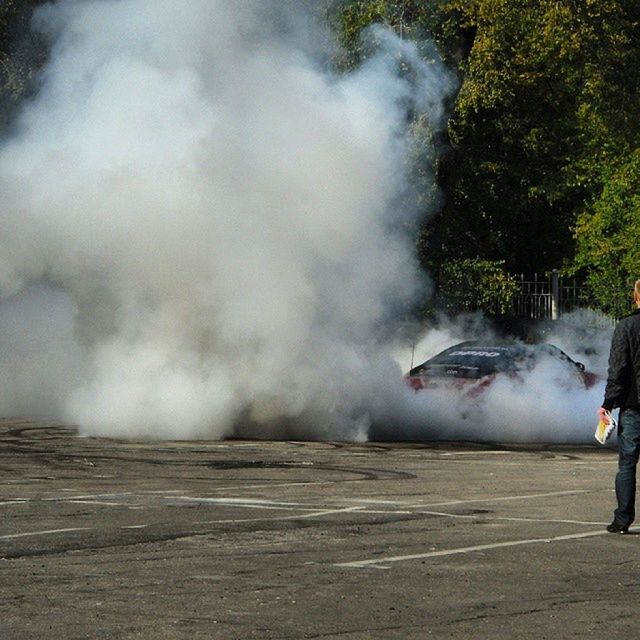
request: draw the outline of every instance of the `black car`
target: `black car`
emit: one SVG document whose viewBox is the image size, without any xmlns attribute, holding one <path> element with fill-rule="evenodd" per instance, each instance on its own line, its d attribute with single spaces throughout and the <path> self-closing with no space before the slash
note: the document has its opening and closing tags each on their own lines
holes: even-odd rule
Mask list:
<svg viewBox="0 0 640 640">
<path fill-rule="evenodd" d="M 417 390 L 445 386 L 454 386 L 463 387 L 473 382 L 476 389 L 489 385 L 496 375 L 505 374 L 516 379 L 524 372 L 531 371 L 543 357 L 550 357 L 559 362 L 568 375 L 568 379 L 575 382 L 576 387 L 588 388 L 594 385 L 598 377 L 593 373 L 586 371 L 583 364 L 572 359 L 556 346 L 549 344 L 538 344 L 530 345 L 517 342 L 483 341 L 468 341 L 454 345 L 410 370 L 406 377 L 411 387 Z"/>
</svg>

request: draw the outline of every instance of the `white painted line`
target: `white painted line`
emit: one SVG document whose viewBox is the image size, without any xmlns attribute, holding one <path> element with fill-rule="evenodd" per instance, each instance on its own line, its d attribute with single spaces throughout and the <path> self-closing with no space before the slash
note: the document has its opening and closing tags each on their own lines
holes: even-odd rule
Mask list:
<svg viewBox="0 0 640 640">
<path fill-rule="evenodd" d="M 39 498 L 19 498 L 12 500 L 0 502 L 0 506 L 15 504 L 29 504 L 43 502 L 55 502 L 85 504 L 91 504 L 113 506 L 127 506 L 131 503 L 109 502 L 100 498 L 129 497 L 137 497 L 128 492 L 117 494 L 98 494 L 94 495 L 66 496 Z"/>
<path fill-rule="evenodd" d="M 518 522 L 537 523 L 552 523 L 567 524 L 590 525 L 600 525 L 604 526 L 610 523 L 610 520 L 604 521 L 585 521 L 565 519 L 540 519 L 528 518 L 506 517 L 497 517 L 494 519 L 500 520 Z"/>
<path fill-rule="evenodd" d="M 435 511 L 414 511 L 410 513 L 431 515 L 462 519 L 472 519 L 481 520 L 485 522 L 497 520 L 502 521 L 537 523 L 556 523 L 567 524 L 590 525 L 605 525 L 609 522 L 591 521 L 584 521 L 564 519 L 542 519 L 534 518 L 514 517 L 494 516 L 490 514 L 458 514 Z M 369 513 L 369 511 L 364 512 Z"/>
<path fill-rule="evenodd" d="M 320 511 L 316 511 L 309 513 L 298 514 L 271 518 L 254 518 L 234 519 L 214 520 L 195 522 L 189 524 L 196 525 L 223 524 L 229 524 L 255 522 L 276 522 L 290 520 L 307 519 L 349 512 L 360 511 L 360 507 L 350 507 L 348 508 Z M 207 532 L 202 533 L 194 532 L 194 535 L 206 535 Z"/>
<path fill-rule="evenodd" d="M 538 498 L 580 494 L 589 493 L 610 492 L 612 489 L 594 489 L 592 490 L 572 490 L 532 494 L 488 497 L 471 499 L 460 499 L 428 503 L 423 503 L 406 500 L 382 500 L 355 498 L 342 498 L 340 502 L 357 502 L 361 504 L 395 505 L 405 508 L 422 508 L 482 503 L 534 499 Z"/>
<path fill-rule="evenodd" d="M 386 515 L 429 515 L 461 519 L 472 519 L 484 522 L 501 521 L 536 523 L 570 524 L 583 525 L 600 525 L 605 526 L 609 521 L 587 521 L 567 519 L 536 518 L 495 516 L 490 513 L 460 514 L 446 512 L 427 510 L 405 510 L 397 509 L 371 508 L 367 505 L 371 503 L 377 504 L 377 501 L 372 501 L 366 500 L 364 505 L 359 508 L 358 512 L 363 514 Z"/>
<path fill-rule="evenodd" d="M 414 515 L 421 512 L 412 511 L 408 510 L 386 509 L 373 509 L 365 507 L 361 507 L 359 510 L 359 513 L 367 514 L 382 515 Z"/>
<path fill-rule="evenodd" d="M 225 499 L 201 498 L 182 496 L 170 496 L 168 499 L 176 502 L 153 502 L 144 504 L 131 502 L 127 503 L 117 503 L 102 501 L 95 501 L 70 499 L 66 501 L 69 504 L 93 504 L 103 506 L 116 506 L 127 507 L 131 509 L 152 508 L 171 506 L 180 506 L 175 503 L 179 501 L 186 504 L 223 506 L 252 509 L 293 511 L 317 511 L 318 507 L 316 506 L 293 503 L 286 503 L 262 501 L 252 501 L 244 499 Z M 131 496 L 137 498 L 145 498 L 145 496 Z"/>
<path fill-rule="evenodd" d="M 152 492 L 141 494 L 134 494 L 130 492 L 73 496 L 69 495 L 65 496 L 44 498 L 23 498 L 12 500 L 9 504 L 31 504 L 43 501 L 78 505 L 82 504 L 115 507 L 121 507 L 132 509 L 148 507 L 150 508 L 166 506 L 167 500 L 174 506 L 198 504 L 202 505 L 223 506 L 234 508 L 311 512 L 328 509 L 341 511 L 340 507 L 330 508 L 326 504 L 320 505 L 301 502 L 288 502 L 246 497 L 198 497 L 183 495 L 177 495 L 172 491 L 164 497 L 161 492 Z M 125 498 L 126 502 L 116 502 L 112 499 L 119 497 Z M 352 509 L 361 509 L 360 504 Z"/>
<path fill-rule="evenodd" d="M 272 501 L 260 499 L 253 500 L 244 498 L 197 498 L 185 496 L 177 496 L 173 499 L 187 502 L 185 503 L 209 504 L 232 507 L 254 509 L 308 511 L 315 512 L 321 507 L 315 505 L 310 505 L 306 503 L 284 502 Z M 353 507 L 354 510 L 361 507 Z M 326 508 L 323 504 L 322 508 Z M 337 510 L 342 511 L 342 509 Z"/>
<path fill-rule="evenodd" d="M 304 514 L 297 516 L 299 518 L 308 518 L 319 517 L 327 515 L 332 515 L 342 513 L 347 513 L 361 510 L 360 507 L 348 507 L 350 508 L 335 509 L 320 511 L 314 513 Z"/>
<path fill-rule="evenodd" d="M 33 536 L 48 535 L 60 533 L 83 531 L 92 530 L 92 527 L 80 527 L 76 528 L 70 528 L 58 529 L 46 530 L 31 532 L 15 534 L 4 535 L 0 536 L 0 540 L 9 539 L 13 539 L 17 538 Z"/>
<path fill-rule="evenodd" d="M 590 493 L 597 493 L 611 490 L 607 489 L 595 489 L 593 490 L 573 490 L 521 495 L 504 496 L 481 498 L 461 500 L 455 500 L 432 503 L 402 503 L 404 506 L 416 508 L 458 505 L 464 504 L 507 501 L 536 499 L 546 497 L 552 497 Z"/>
<path fill-rule="evenodd" d="M 129 503 L 123 503 L 111 502 L 96 500 L 86 500 L 71 498 L 63 501 L 72 504 L 88 504 L 104 506 L 124 506 L 128 507 L 132 505 Z"/>
<path fill-rule="evenodd" d="M 163 495 L 165 494 L 180 493 L 184 493 L 185 489 L 175 489 L 173 490 L 149 490 L 144 492 L 145 496 L 147 494 L 153 495 L 154 494 L 159 494 Z"/>
<path fill-rule="evenodd" d="M 511 455 L 515 452 L 509 451 L 504 451 L 500 450 L 498 451 L 475 451 L 453 452 L 445 452 L 440 454 L 440 456 L 445 457 L 451 456 L 474 455 Z"/>
<path fill-rule="evenodd" d="M 131 492 L 123 492 L 121 493 L 112 493 L 96 494 L 82 495 L 70 496 L 56 497 L 42 498 L 26 499 L 35 502 L 41 501 L 50 502 L 57 502 L 61 501 L 66 502 L 72 500 L 82 500 L 86 499 L 93 500 L 103 498 L 116 498 L 126 496 L 132 496 Z"/>
<path fill-rule="evenodd" d="M 242 508 L 285 510 L 314 511 L 325 508 L 330 509 L 327 505 L 315 505 L 308 502 L 289 502 L 247 497 L 197 497 L 185 495 L 176 495 L 177 490 L 170 490 L 166 492 L 156 491 L 135 494 L 130 492 L 116 493 L 71 495 L 43 498 L 16 498 L 0 503 L 5 506 L 16 505 L 38 502 L 61 502 L 71 504 L 93 504 L 99 506 L 122 507 L 132 509 L 147 506 L 162 506 L 162 502 L 147 504 L 147 499 L 153 500 L 164 496 L 171 500 L 188 504 L 217 505 Z M 362 512 L 398 514 L 405 515 L 411 510 L 416 513 L 456 518 L 476 518 L 484 514 L 456 514 L 432 510 L 429 507 L 454 506 L 524 500 L 610 491 L 611 489 L 573 490 L 521 495 L 499 496 L 470 499 L 460 499 L 430 503 L 423 503 L 404 500 L 399 501 L 364 498 L 346 498 L 339 501 L 343 503 L 356 503 L 356 508 Z M 114 498 L 125 498 L 125 502 L 115 502 Z M 380 509 L 367 509 L 371 506 L 378 506 Z M 385 509 L 388 506 L 400 509 Z M 547 520 L 531 520 L 543 522 Z M 575 524 L 583 524 L 579 520 Z"/>
<path fill-rule="evenodd" d="M 552 537 L 510 541 L 465 547 L 400 556 L 383 557 L 342 563 L 334 563 L 335 566 L 353 568 L 359 568 L 405 561 L 462 554 L 495 549 L 541 543 L 549 543 L 553 542 L 586 538 L 609 534 L 605 529 L 598 529 L 598 530 Z"/>
<path fill-rule="evenodd" d="M 279 487 L 298 486 L 324 485 L 331 484 L 336 484 L 331 481 L 317 481 L 315 482 L 300 482 L 278 483 L 257 484 L 251 485 L 241 485 L 215 488 L 210 490 L 216 492 L 221 491 L 238 490 Z"/>
<path fill-rule="evenodd" d="M 377 509 L 373 509 L 363 505 L 358 512 L 364 514 L 387 515 L 429 515 L 461 519 L 474 519 L 482 522 L 501 521 L 535 523 L 573 524 L 582 525 L 600 525 L 605 526 L 609 521 L 587 521 L 564 519 L 533 518 L 517 517 L 495 516 L 490 513 L 464 514 L 458 514 L 447 512 L 424 510 L 419 510 Z"/>
<path fill-rule="evenodd" d="M 356 502 L 363 505 L 390 505 L 394 506 L 397 505 L 404 506 L 411 503 L 406 501 L 388 500 L 373 499 L 359 498 L 342 498 L 340 502 Z"/>
<path fill-rule="evenodd" d="M 239 504 L 223 505 L 221 506 L 229 506 L 241 508 L 252 509 L 266 510 L 285 511 L 308 512 L 313 512 L 317 511 L 318 507 L 310 506 L 305 507 L 297 506 L 285 507 L 287 506 L 282 506 L 262 505 L 250 503 L 245 504 L 241 503 L 237 503 Z"/>
<path fill-rule="evenodd" d="M 190 502 L 198 502 L 220 504 L 226 505 L 249 506 L 255 507 L 268 506 L 307 507 L 311 506 L 305 503 L 276 501 L 263 499 L 239 498 L 211 498 L 184 496 L 173 496 L 172 499 Z"/>
</svg>

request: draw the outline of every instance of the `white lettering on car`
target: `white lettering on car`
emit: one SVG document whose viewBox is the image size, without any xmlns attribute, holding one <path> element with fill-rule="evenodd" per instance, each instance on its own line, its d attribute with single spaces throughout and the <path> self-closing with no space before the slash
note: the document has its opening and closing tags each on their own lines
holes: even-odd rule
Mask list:
<svg viewBox="0 0 640 640">
<path fill-rule="evenodd" d="M 499 352 L 487 351 L 454 351 L 447 355 L 454 356 L 465 356 L 488 357 L 492 358 L 494 357 L 498 357 L 501 355 Z"/>
</svg>

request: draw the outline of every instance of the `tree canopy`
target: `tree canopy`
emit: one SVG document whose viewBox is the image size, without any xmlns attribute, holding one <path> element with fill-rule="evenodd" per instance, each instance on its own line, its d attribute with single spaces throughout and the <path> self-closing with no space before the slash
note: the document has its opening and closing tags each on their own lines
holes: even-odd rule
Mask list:
<svg viewBox="0 0 640 640">
<path fill-rule="evenodd" d="M 363 53 L 356 34 L 372 21 L 384 21 L 405 37 L 429 37 L 438 45 L 442 58 L 456 70 L 460 81 L 437 168 L 443 205 L 438 214 L 426 219 L 418 244 L 422 263 L 436 273 L 449 261 L 482 259 L 502 263 L 509 272 L 543 272 L 556 268 L 584 273 L 601 307 L 613 310 L 611 299 L 619 299 L 633 272 L 640 278 L 640 257 L 633 252 L 622 261 L 620 244 L 599 244 L 598 231 L 606 209 L 608 218 L 617 218 L 620 235 L 632 234 L 638 209 L 628 200 L 615 199 L 624 182 L 629 193 L 635 164 L 632 158 L 640 146 L 640 131 L 636 125 L 640 109 L 640 4 L 631 0 L 438 0 L 427 3 L 409 0 L 346 0 L 338 3 L 340 40 L 346 50 L 342 64 L 356 65 Z M 603 268 L 609 262 L 626 265 L 623 272 Z M 596 248 L 602 264 L 598 267 L 588 261 Z"/>
<path fill-rule="evenodd" d="M 458 79 L 458 91 L 449 104 L 446 132 L 437 135 L 425 122 L 416 121 L 417 141 L 411 160 L 417 181 L 416 203 L 424 212 L 424 223 L 416 232 L 416 249 L 422 264 L 434 274 L 460 273 L 459 266 L 482 265 L 485 273 L 495 273 L 489 265 L 508 273 L 537 273 L 558 269 L 579 274 L 590 285 L 596 304 L 612 313 L 620 313 L 629 283 L 640 277 L 640 250 L 636 249 L 640 226 L 640 127 L 640 3 L 633 0 L 339 0 L 321 0 L 324 13 L 338 45 L 333 63 L 337 71 L 347 73 L 363 62 L 371 52 L 361 33 L 374 22 L 388 24 L 400 37 L 417 41 L 427 57 L 434 55 L 434 43 L 440 57 Z M 0 6 L 0 131 L 6 127 L 17 105 L 33 90 L 33 80 L 46 55 L 46 44 L 28 28 L 31 15 L 39 0 L 5 0 Z M 432 181 L 434 157 L 436 181 Z"/>
<path fill-rule="evenodd" d="M 39 0 L 4 0 L 0 5 L 0 132 L 5 128 L 18 105 L 33 88 L 34 75 L 45 59 L 47 49 L 42 37 L 29 28 L 33 9 L 38 5 L 43 3 Z"/>
</svg>

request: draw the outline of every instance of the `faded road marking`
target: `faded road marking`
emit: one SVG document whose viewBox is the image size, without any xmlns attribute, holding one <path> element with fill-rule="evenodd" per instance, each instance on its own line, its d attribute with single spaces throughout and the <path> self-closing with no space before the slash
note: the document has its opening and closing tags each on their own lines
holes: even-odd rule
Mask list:
<svg viewBox="0 0 640 640">
<path fill-rule="evenodd" d="M 520 495 L 504 496 L 459 500 L 444 501 L 435 503 L 405 503 L 405 506 L 417 508 L 426 507 L 448 506 L 475 503 L 509 501 L 535 499 L 537 498 L 563 496 L 590 493 L 599 493 L 608 490 L 600 489 L 595 490 L 572 490 Z"/>
<path fill-rule="evenodd" d="M 71 528 L 55 529 L 38 531 L 14 534 L 2 535 L 0 539 L 12 539 L 31 536 L 49 535 L 53 534 L 62 533 L 77 532 L 82 531 L 93 530 L 93 527 L 79 527 L 75 528 Z"/>
<path fill-rule="evenodd" d="M 500 496 L 491 496 L 479 498 L 467 499 L 458 499 L 435 502 L 417 502 L 409 500 L 382 500 L 358 498 L 344 498 L 339 501 L 344 502 L 352 502 L 396 506 L 404 508 L 411 508 L 420 509 L 432 507 L 451 506 L 479 503 L 526 500 L 541 498 L 593 493 L 609 492 L 609 489 L 589 489 L 587 490 L 570 490 L 531 494 Z"/>
<path fill-rule="evenodd" d="M 586 538 L 609 534 L 605 529 L 598 529 L 598 530 L 552 537 L 510 541 L 465 547 L 407 555 L 376 558 L 340 563 L 334 563 L 334 566 L 352 568 L 360 568 L 406 561 L 420 559 L 455 555 L 495 549 L 541 543 L 549 543 L 553 542 Z"/>
</svg>

